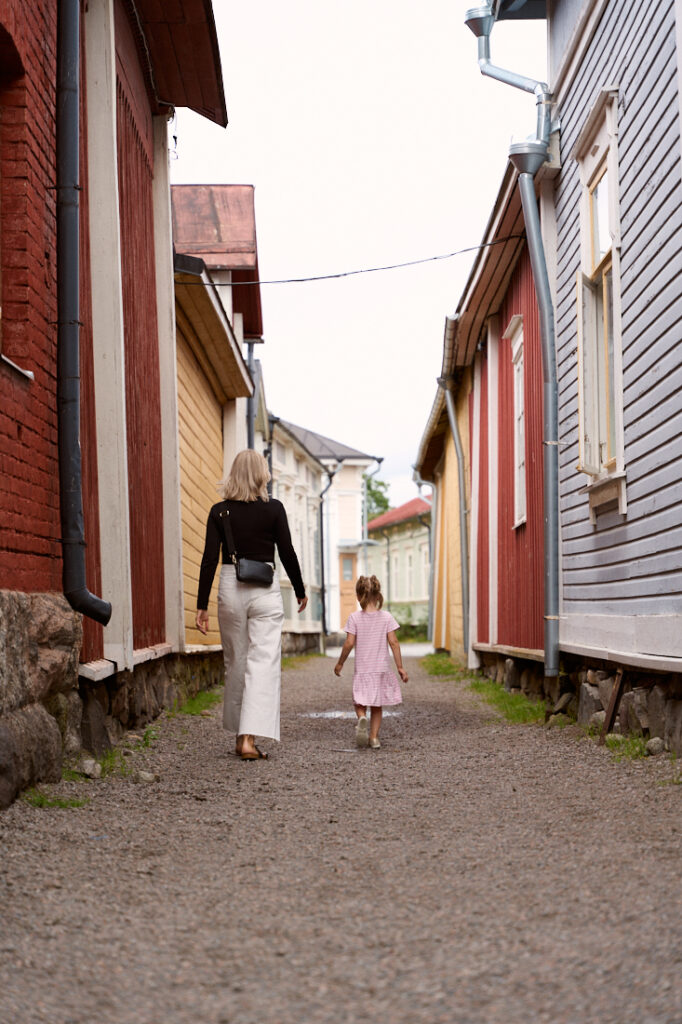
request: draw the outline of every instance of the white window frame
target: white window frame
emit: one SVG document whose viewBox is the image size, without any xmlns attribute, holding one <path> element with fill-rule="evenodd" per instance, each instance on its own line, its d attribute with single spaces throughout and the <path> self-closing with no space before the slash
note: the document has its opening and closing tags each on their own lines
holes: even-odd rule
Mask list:
<svg viewBox="0 0 682 1024">
<path fill-rule="evenodd" d="M 595 523 L 599 508 L 616 504 L 621 515 L 626 513 L 622 370 L 620 259 L 621 240 L 619 210 L 618 155 L 618 87 L 608 86 L 602 90 L 581 132 L 571 155 L 578 162 L 581 186 L 580 216 L 581 232 L 581 263 L 576 282 L 577 316 L 579 450 L 578 470 L 590 478 L 584 492 L 588 495 L 591 521 Z M 607 200 L 609 249 L 594 254 L 594 232 L 595 190 L 606 174 L 608 187 Z M 610 276 L 611 303 L 605 301 L 607 280 Z"/>
<path fill-rule="evenodd" d="M 515 529 L 526 523 L 527 519 L 526 433 L 525 416 L 525 385 L 524 352 L 523 317 L 515 313 L 502 337 L 510 341 L 512 358 L 513 382 L 514 492 L 514 521 L 513 525 Z"/>
</svg>

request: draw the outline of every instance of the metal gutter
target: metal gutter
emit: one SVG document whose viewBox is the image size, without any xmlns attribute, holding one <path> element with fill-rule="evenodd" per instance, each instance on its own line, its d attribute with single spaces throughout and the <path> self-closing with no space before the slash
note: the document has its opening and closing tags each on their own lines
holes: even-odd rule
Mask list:
<svg viewBox="0 0 682 1024">
<path fill-rule="evenodd" d="M 79 142 L 80 0 L 60 0 L 58 21 L 57 144 L 57 388 L 60 503 L 64 594 L 73 609 L 104 625 L 109 622 L 113 610 L 110 603 L 94 595 L 87 589 L 86 582 L 80 438 L 80 354 L 79 265 Z"/>
<path fill-rule="evenodd" d="M 551 95 L 547 85 L 496 67 L 490 63 L 490 36 L 495 20 L 491 7 L 487 5 L 468 10 L 464 20 L 477 38 L 479 65 L 482 73 L 512 86 L 536 95 L 537 113 L 536 139 L 511 146 L 509 156 L 519 174 L 519 185 L 540 319 L 543 374 L 543 495 L 544 517 L 544 626 L 545 676 L 556 677 L 559 671 L 559 520 L 558 493 L 558 405 L 554 313 L 533 179 L 548 156 L 551 119 Z"/>
<path fill-rule="evenodd" d="M 458 464 L 459 520 L 461 563 L 461 578 L 463 630 L 463 646 L 466 654 L 469 649 L 470 644 L 469 631 L 469 605 L 470 601 L 469 582 L 468 533 L 467 521 L 465 464 L 463 451 L 452 390 L 454 379 L 452 374 L 438 378 L 438 383 L 444 394 L 450 430 L 453 437 Z M 446 317 L 443 366 L 452 366 L 455 345 L 457 322 L 456 318 Z"/>
</svg>

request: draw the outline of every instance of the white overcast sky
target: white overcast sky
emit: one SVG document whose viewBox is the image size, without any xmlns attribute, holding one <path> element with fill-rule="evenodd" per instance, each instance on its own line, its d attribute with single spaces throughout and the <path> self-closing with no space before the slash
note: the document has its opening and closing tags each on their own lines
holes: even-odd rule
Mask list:
<svg viewBox="0 0 682 1024">
<path fill-rule="evenodd" d="M 505 169 L 509 142 L 535 133 L 535 98 L 479 75 L 475 39 L 462 20 L 469 3 L 456 0 L 247 0 L 214 0 L 229 122 L 224 130 L 183 108 L 176 115 L 177 152 L 170 166 L 173 183 L 245 183 L 254 185 L 260 278 L 264 281 L 336 273 L 447 254 L 480 242 Z M 471 253 L 415 267 L 312 283 L 262 285 L 265 345 L 259 347 L 268 406 L 272 413 L 385 460 L 378 477 L 389 481 L 392 506 L 416 496 L 411 470 L 432 404 L 441 365 L 444 318 L 455 310 L 475 256 Z M 493 62 L 532 77 L 545 78 L 545 22 L 498 23 L 491 37 Z"/>
</svg>

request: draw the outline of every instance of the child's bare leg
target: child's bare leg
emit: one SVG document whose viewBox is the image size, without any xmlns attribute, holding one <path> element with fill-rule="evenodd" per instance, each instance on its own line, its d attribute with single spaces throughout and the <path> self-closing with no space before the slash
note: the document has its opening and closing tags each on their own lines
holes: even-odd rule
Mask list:
<svg viewBox="0 0 682 1024">
<path fill-rule="evenodd" d="M 372 707 L 370 710 L 370 723 L 369 738 L 370 740 L 377 739 L 382 721 L 382 707 Z"/>
<path fill-rule="evenodd" d="M 364 705 L 354 704 L 357 718 L 366 717 L 367 708 Z"/>
</svg>

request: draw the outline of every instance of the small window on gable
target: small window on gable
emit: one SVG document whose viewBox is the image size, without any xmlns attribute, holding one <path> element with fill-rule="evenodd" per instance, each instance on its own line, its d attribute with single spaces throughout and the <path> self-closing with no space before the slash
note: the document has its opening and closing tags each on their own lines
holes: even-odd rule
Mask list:
<svg viewBox="0 0 682 1024">
<path fill-rule="evenodd" d="M 617 505 L 620 512 L 626 512 L 622 393 L 622 366 L 620 320 L 620 240 L 617 136 L 617 88 L 605 88 L 602 92 L 578 138 L 573 154 L 579 165 L 582 195 L 580 211 L 581 233 L 581 264 L 577 279 L 578 400 L 579 408 L 579 469 L 590 478 L 587 488 L 592 522 L 599 507 Z"/>
<path fill-rule="evenodd" d="M 527 506 L 525 423 L 525 389 L 524 356 L 523 317 L 514 314 L 503 336 L 510 341 L 513 372 L 513 405 L 514 471 L 514 528 L 518 527 L 526 522 Z"/>
</svg>

